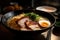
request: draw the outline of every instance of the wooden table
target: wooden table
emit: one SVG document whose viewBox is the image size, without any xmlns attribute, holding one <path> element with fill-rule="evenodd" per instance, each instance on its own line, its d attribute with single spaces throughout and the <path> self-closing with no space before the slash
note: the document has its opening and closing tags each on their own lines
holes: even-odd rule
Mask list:
<svg viewBox="0 0 60 40">
<path fill-rule="evenodd" d="M 5 26 L 0 23 L 0 40 L 13 40 L 15 35 L 10 31 L 6 28 L 4 27 Z"/>
</svg>

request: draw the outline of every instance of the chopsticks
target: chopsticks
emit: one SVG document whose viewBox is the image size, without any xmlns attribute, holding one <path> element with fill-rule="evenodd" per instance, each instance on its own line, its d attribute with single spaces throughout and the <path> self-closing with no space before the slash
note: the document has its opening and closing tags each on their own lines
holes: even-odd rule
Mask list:
<svg viewBox="0 0 60 40">
<path fill-rule="evenodd" d="M 51 40 L 51 34 L 53 27 L 49 29 L 47 35 L 46 40 Z"/>
</svg>

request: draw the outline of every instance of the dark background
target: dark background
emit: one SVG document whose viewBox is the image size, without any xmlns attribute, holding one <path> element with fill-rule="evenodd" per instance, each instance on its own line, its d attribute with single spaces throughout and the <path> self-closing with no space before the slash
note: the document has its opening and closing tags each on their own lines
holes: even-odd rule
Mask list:
<svg viewBox="0 0 60 40">
<path fill-rule="evenodd" d="M 5 7 L 10 5 L 10 2 L 16 2 L 20 5 L 24 7 L 22 8 L 26 8 L 25 9 L 29 7 L 32 7 L 32 0 L 0 0 L 0 13 L 4 8 Z M 60 8 L 60 1 L 58 0 L 34 0 L 34 4 L 33 8 L 35 8 L 39 6 L 46 6 L 46 5 L 54 7 L 58 9 L 59 12 Z"/>
<path fill-rule="evenodd" d="M 60 6 L 59 0 L 34 0 L 34 7 L 42 5 L 49 5 L 56 6 L 56 7 Z M 20 5 L 25 6 L 31 6 L 32 3 L 30 2 L 33 0 L 0 0 L 0 6 L 4 6 L 9 5 L 10 2 L 18 2 Z"/>
</svg>

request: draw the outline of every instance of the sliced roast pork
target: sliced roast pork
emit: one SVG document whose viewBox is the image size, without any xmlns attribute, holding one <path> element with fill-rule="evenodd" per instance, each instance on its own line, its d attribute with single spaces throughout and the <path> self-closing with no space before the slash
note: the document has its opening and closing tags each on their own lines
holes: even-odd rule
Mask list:
<svg viewBox="0 0 60 40">
<path fill-rule="evenodd" d="M 21 28 L 21 30 L 27 30 L 25 23 L 28 19 L 28 21 L 31 20 L 27 17 L 25 17 L 21 19 L 18 21 L 18 24 Z"/>
<path fill-rule="evenodd" d="M 26 21 L 26 23 L 27 27 L 28 27 L 32 30 L 40 30 L 40 28 L 38 24 L 39 23 L 37 23 L 33 21 Z"/>
</svg>

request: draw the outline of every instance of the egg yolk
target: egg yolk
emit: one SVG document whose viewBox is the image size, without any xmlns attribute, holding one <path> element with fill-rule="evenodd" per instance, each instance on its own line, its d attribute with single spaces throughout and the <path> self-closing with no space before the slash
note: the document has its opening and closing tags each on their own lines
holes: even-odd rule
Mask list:
<svg viewBox="0 0 60 40">
<path fill-rule="evenodd" d="M 43 27 L 48 27 L 50 25 L 46 22 L 42 22 L 40 25 Z"/>
</svg>

